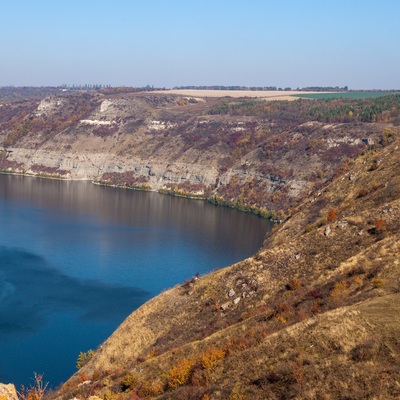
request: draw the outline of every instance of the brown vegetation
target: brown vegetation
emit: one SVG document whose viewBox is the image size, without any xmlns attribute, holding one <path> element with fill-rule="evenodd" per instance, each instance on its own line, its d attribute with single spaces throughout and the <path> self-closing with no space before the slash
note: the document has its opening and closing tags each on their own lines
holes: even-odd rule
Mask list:
<svg viewBox="0 0 400 400">
<path fill-rule="evenodd" d="M 47 98 L 4 103 L 0 109 L 0 140 L 5 147 L 30 149 L 34 152 L 58 151 L 56 159 L 65 158 L 69 165 L 75 165 L 69 160 L 77 157 L 89 164 L 82 167 L 91 174 L 86 178 L 107 184 L 139 188 L 146 181 L 145 189 L 167 189 L 172 194 L 196 195 L 201 191 L 211 202 L 278 219 L 284 219 L 300 204 L 311 191 L 317 193 L 327 182 L 349 170 L 354 159 L 360 152 L 389 145 L 398 135 L 400 95 L 390 95 L 374 99 L 357 99 L 271 101 L 237 98 L 222 99 L 210 98 L 199 101 L 191 97 L 133 90 L 129 88 L 105 89 L 86 92 L 72 92 Z M 2 170 L 21 172 L 21 163 L 26 171 L 33 169 L 28 158 L 10 154 Z M 105 169 L 108 178 L 104 180 L 104 164 L 92 165 L 86 160 L 105 160 L 98 153 L 108 154 L 110 168 Z M 64 174 L 74 178 L 78 163 Z M 134 170 L 127 166 L 133 158 L 140 167 Z M 371 171 L 379 167 L 378 163 L 369 161 Z M 58 168 L 35 160 L 33 164 Z M 360 188 L 359 196 L 367 195 L 364 188 Z M 154 173 L 154 165 L 164 170 Z M 38 174 L 47 172 L 35 170 Z"/>
<path fill-rule="evenodd" d="M 265 241 L 264 246 L 254 257 L 203 277 L 197 277 L 158 296 L 133 313 L 97 351 L 94 357 L 53 396 L 61 398 L 79 397 L 82 386 L 78 387 L 83 373 L 91 380 L 86 390 L 103 398 L 214 399 L 309 399 L 336 398 L 395 399 L 400 396 L 398 381 L 400 366 L 400 325 L 398 320 L 400 261 L 399 221 L 400 213 L 400 149 L 398 141 L 381 150 L 368 152 L 354 160 L 348 171 L 323 189 L 317 200 L 310 198 Z M 374 160 L 384 160 L 376 170 L 370 171 L 369 164 Z M 362 188 L 368 189 L 368 196 L 357 196 Z M 311 232 L 303 233 L 308 223 L 313 225 Z M 323 235 L 328 223 L 332 233 Z M 385 183 L 376 187 L 375 182 Z"/>
<path fill-rule="evenodd" d="M 82 357 L 79 371 L 50 397 L 64 399 L 86 399 L 95 394 L 104 399 L 170 398 L 179 399 L 394 399 L 399 397 L 400 343 L 399 304 L 400 278 L 400 152 L 398 135 L 400 98 L 397 94 L 377 99 L 276 102 L 242 99 L 209 99 L 197 102 L 171 95 L 129 93 L 123 90 L 114 93 L 107 91 L 65 96 L 40 108 L 38 99 L 0 106 L 0 135 L 4 145 L 19 149 L 66 149 L 71 157 L 101 153 L 118 160 L 118 165 L 94 177 L 98 183 L 148 190 L 160 181 L 162 190 L 175 195 L 207 197 L 211 202 L 282 220 L 255 256 L 203 277 L 197 276 L 159 295 L 134 312 L 89 359 Z M 0 154 L 0 170 L 66 175 L 73 172 L 39 163 L 24 164 L 6 148 Z M 132 159 L 143 161 L 138 167 L 120 168 L 123 159 L 130 166 Z M 164 164 L 163 173 L 154 173 L 158 164 Z M 107 107 L 115 107 L 107 116 Z"/>
</svg>

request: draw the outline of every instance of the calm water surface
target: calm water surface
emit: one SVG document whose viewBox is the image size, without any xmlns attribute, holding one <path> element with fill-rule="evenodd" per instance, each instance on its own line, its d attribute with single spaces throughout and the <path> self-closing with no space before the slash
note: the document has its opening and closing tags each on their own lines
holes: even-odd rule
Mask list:
<svg viewBox="0 0 400 400">
<path fill-rule="evenodd" d="M 271 225 L 268 221 L 230 209 L 215 207 L 205 202 L 172 197 L 158 194 L 96 186 L 88 182 L 62 182 L 15 176 L 0 175 L 0 382 L 30 385 L 33 372 L 44 373 L 45 380 L 56 386 L 76 371 L 75 363 L 79 352 L 97 348 L 133 310 L 161 291 L 183 281 L 198 272 L 202 274 L 245 258 L 257 251 Z"/>
</svg>

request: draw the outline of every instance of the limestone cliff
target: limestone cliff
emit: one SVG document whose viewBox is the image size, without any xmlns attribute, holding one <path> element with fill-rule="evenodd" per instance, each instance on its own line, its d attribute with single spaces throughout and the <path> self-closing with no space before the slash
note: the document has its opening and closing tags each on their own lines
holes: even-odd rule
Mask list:
<svg viewBox="0 0 400 400">
<path fill-rule="evenodd" d="M 0 155 L 0 167 L 1 171 L 77 180 L 92 180 L 100 183 L 152 190 L 166 189 L 170 192 L 186 195 L 200 195 L 220 204 L 226 204 L 254 212 L 285 211 L 299 203 L 310 190 L 317 190 L 334 176 L 353 157 L 373 144 L 381 141 L 383 132 L 392 126 L 392 117 L 371 123 L 354 120 L 339 123 L 321 122 L 321 117 L 315 118 L 313 101 L 299 100 L 292 102 L 267 102 L 244 99 L 206 99 L 151 93 L 111 94 L 89 93 L 54 96 L 14 103 L 3 103 L 0 109 L 0 140 L 6 149 Z"/>
</svg>

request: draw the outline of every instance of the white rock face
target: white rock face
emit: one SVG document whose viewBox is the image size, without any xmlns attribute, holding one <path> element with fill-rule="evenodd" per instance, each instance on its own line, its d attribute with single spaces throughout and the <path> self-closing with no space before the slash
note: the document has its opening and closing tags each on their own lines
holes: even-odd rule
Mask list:
<svg viewBox="0 0 400 400">
<path fill-rule="evenodd" d="M 80 120 L 80 123 L 85 125 L 100 126 L 108 126 L 113 124 L 115 122 L 111 121 L 95 120 L 86 119 L 82 119 L 84 120 Z"/>
<path fill-rule="evenodd" d="M 218 175 L 218 169 L 201 165 L 181 163 L 177 163 L 173 165 L 161 162 L 150 162 L 141 158 L 120 156 L 107 153 L 95 152 L 72 152 L 49 150 L 37 150 L 22 148 L 13 148 L 13 151 L 9 157 L 9 161 L 14 161 L 25 164 L 26 172 L 31 173 L 30 168 L 34 165 L 40 165 L 67 171 L 69 173 L 63 178 L 73 180 L 94 180 L 109 172 L 122 172 L 133 171 L 139 176 L 143 176 L 147 178 L 152 189 L 156 190 L 161 188 L 167 183 L 178 183 L 185 180 L 188 180 L 194 183 L 203 183 L 207 185 L 214 183 Z"/>
<path fill-rule="evenodd" d="M 148 123 L 148 129 L 153 130 L 160 131 L 158 130 L 163 130 L 174 127 L 175 125 L 168 121 L 163 121 L 153 120 Z"/>
<path fill-rule="evenodd" d="M 18 398 L 15 386 L 12 384 L 4 384 L 0 383 L 0 399 L 11 400 L 18 400 Z"/>
<path fill-rule="evenodd" d="M 50 97 L 51 98 L 46 98 L 41 101 L 38 106 L 37 110 L 39 114 L 43 112 L 53 111 L 54 110 L 62 106 L 63 105 L 63 101 L 59 98 L 55 99 Z"/>
<path fill-rule="evenodd" d="M 326 139 L 326 141 L 328 148 L 337 147 L 339 147 L 339 145 L 345 143 L 351 146 L 355 146 L 361 144 L 362 142 L 362 140 L 357 138 L 355 139 L 346 136 L 342 138 L 331 139 L 331 138 Z"/>
<path fill-rule="evenodd" d="M 101 103 L 100 108 L 100 112 L 102 112 L 102 113 L 108 110 L 109 107 L 113 104 L 112 102 L 108 100 L 105 100 Z"/>
</svg>

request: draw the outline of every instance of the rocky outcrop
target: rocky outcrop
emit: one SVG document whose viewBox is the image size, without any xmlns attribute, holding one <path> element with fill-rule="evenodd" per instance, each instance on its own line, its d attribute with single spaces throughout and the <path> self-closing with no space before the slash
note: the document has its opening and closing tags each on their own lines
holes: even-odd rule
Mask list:
<svg viewBox="0 0 400 400">
<path fill-rule="evenodd" d="M 10 167 L 9 172 L 19 172 L 33 175 L 37 174 L 31 167 L 39 165 L 44 173 L 48 168 L 55 168 L 66 172 L 63 177 L 64 179 L 77 180 L 89 180 L 94 181 L 100 179 L 103 174 L 108 173 L 117 173 L 132 172 L 138 176 L 144 176 L 155 191 L 168 183 L 177 184 L 186 181 L 193 183 L 202 183 L 207 186 L 214 185 L 219 173 L 217 169 L 206 165 L 196 164 L 176 163 L 172 164 L 159 162 L 151 163 L 144 159 L 121 156 L 104 152 L 69 152 L 50 150 L 35 150 L 24 148 L 12 148 L 10 154 L 6 160 L 24 165 L 16 170 Z"/>
<path fill-rule="evenodd" d="M 4 384 L 0 383 L 0 399 L 5 400 L 18 400 L 18 397 L 16 389 L 14 385 L 12 384 Z"/>
</svg>

